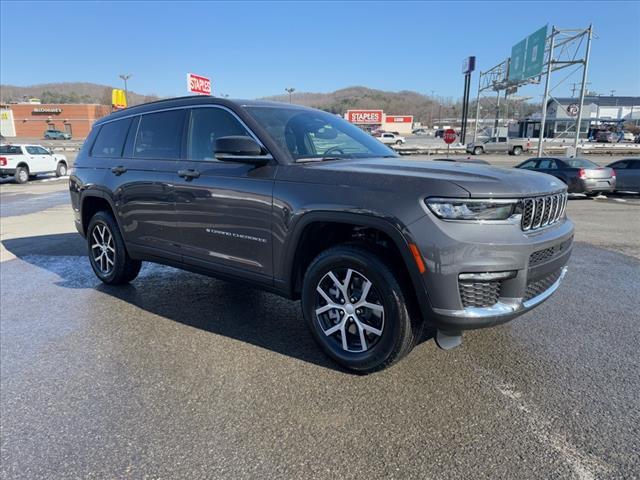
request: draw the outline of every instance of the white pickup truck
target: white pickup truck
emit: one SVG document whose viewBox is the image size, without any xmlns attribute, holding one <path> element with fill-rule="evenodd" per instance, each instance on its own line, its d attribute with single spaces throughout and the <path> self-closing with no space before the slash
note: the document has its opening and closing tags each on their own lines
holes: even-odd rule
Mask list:
<svg viewBox="0 0 640 480">
<path fill-rule="evenodd" d="M 4 178 L 8 176 L 13 176 L 16 183 L 22 184 L 39 174 L 50 173 L 54 172 L 59 177 L 67 175 L 68 167 L 67 158 L 63 155 L 53 153 L 40 145 L 16 144 L 2 144 L 0 147 L 0 176 Z"/>
<path fill-rule="evenodd" d="M 391 144 L 400 145 L 405 143 L 405 138 L 401 136 L 389 132 L 385 132 L 379 135 L 378 139 L 383 143 L 389 145 Z"/>
</svg>

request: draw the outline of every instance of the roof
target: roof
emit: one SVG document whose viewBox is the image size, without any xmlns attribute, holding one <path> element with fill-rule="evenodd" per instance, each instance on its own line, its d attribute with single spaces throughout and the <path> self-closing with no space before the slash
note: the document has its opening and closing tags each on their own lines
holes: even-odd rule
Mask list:
<svg viewBox="0 0 640 480">
<path fill-rule="evenodd" d="M 584 96 L 584 104 L 595 104 L 602 107 L 611 106 L 640 106 L 640 96 Z M 579 103 L 579 98 L 566 97 L 564 98 L 550 99 L 548 103 L 557 101 L 558 103 L 567 105 L 574 103 Z"/>
<path fill-rule="evenodd" d="M 106 121 L 128 116 L 150 112 L 161 109 L 165 109 L 189 106 L 194 105 L 212 104 L 232 107 L 267 107 L 267 106 L 292 108 L 304 110 L 309 108 L 303 106 L 281 102 L 258 100 L 230 99 L 210 96 L 196 95 L 165 99 L 125 108 L 100 119 L 96 124 Z"/>
</svg>

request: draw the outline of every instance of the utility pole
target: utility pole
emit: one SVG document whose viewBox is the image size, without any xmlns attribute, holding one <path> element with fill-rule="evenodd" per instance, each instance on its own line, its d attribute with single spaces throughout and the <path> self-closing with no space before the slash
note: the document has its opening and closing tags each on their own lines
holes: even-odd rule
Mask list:
<svg viewBox="0 0 640 480">
<path fill-rule="evenodd" d="M 496 111 L 496 115 L 494 123 L 494 129 L 493 136 L 497 138 L 499 135 L 498 129 L 499 127 L 500 102 L 500 92 L 501 91 L 497 90 Z"/>
<path fill-rule="evenodd" d="M 549 95 L 550 78 L 552 69 L 555 40 L 556 29 L 553 25 L 550 40 L 549 57 L 548 59 L 544 93 L 543 97 L 541 121 L 540 123 L 539 140 L 537 151 L 537 155 L 538 157 L 542 156 L 542 149 L 547 111 L 547 103 Z"/>
<path fill-rule="evenodd" d="M 128 99 L 128 95 L 127 80 L 133 75 L 129 74 L 120 74 L 119 76 L 124 82 L 125 100 L 127 104 L 128 107 L 129 105 Z"/>
<path fill-rule="evenodd" d="M 481 86 L 482 76 L 483 74 L 480 70 L 479 74 L 478 87 L 478 91 L 476 101 L 476 111 L 474 128 L 473 143 L 477 142 L 477 137 L 479 121 L 480 105 L 480 98 Z"/>
<path fill-rule="evenodd" d="M 291 105 L 292 101 L 292 94 L 295 90 L 295 88 L 289 87 L 290 88 L 285 88 L 285 91 L 288 92 L 289 96 L 289 102 Z"/>
<path fill-rule="evenodd" d="M 580 93 L 579 108 L 576 123 L 576 132 L 574 142 L 574 148 L 577 148 L 579 140 L 583 109 L 584 99 L 586 90 L 588 70 L 593 29 L 591 23 L 588 29 L 588 33 L 585 57 L 583 68 L 582 85 Z M 553 51 L 553 36 L 552 39 L 552 47 L 551 54 Z"/>
</svg>

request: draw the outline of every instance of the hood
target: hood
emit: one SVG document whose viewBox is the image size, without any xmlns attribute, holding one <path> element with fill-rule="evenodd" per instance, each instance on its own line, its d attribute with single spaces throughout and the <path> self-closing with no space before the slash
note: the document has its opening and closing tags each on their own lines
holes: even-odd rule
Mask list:
<svg viewBox="0 0 640 480">
<path fill-rule="evenodd" d="M 467 191 L 471 197 L 509 198 L 540 195 L 556 192 L 566 188 L 565 184 L 551 175 L 511 168 L 503 168 L 486 165 L 475 165 L 467 163 L 443 162 L 436 162 L 429 160 L 413 160 L 398 158 L 366 158 L 368 159 L 345 160 L 306 164 L 310 169 L 335 172 L 344 174 L 355 173 L 384 176 L 386 185 L 397 178 L 397 188 L 403 188 L 403 179 L 450 182 Z"/>
</svg>

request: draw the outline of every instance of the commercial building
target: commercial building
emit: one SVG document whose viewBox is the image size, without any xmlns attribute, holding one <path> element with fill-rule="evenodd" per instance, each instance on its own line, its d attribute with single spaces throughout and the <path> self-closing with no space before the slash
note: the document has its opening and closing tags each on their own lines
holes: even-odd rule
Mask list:
<svg viewBox="0 0 640 480">
<path fill-rule="evenodd" d="M 401 135 L 411 134 L 413 129 L 413 116 L 409 115 L 391 115 L 385 114 L 383 110 L 348 110 L 345 114 L 345 119 L 350 122 L 369 132 L 377 129 L 381 129 L 390 132 L 396 132 Z"/>
<path fill-rule="evenodd" d="M 640 127 L 640 97 L 624 96 L 586 96 L 584 100 L 582 117 L 580 129 L 580 137 L 588 138 L 594 129 L 621 129 L 624 124 L 633 124 Z M 571 137 L 575 135 L 575 124 L 579 109 L 579 98 L 558 98 L 550 100 L 547 105 L 547 118 L 545 122 L 545 138 L 556 138 Z M 535 115 L 519 121 L 516 130 L 510 129 L 512 135 L 522 137 L 539 137 L 541 118 L 540 114 Z"/>
<path fill-rule="evenodd" d="M 73 138 L 81 139 L 86 137 L 95 121 L 111 112 L 111 107 L 97 104 L 49 104 L 22 103 L 14 104 L 0 105 L 0 131 L 4 137 L 23 137 L 42 138 L 46 129 L 55 129 L 65 131 L 71 134 Z"/>
</svg>

